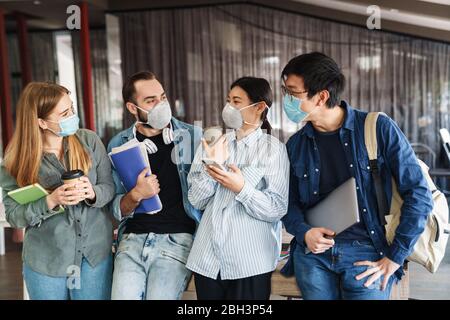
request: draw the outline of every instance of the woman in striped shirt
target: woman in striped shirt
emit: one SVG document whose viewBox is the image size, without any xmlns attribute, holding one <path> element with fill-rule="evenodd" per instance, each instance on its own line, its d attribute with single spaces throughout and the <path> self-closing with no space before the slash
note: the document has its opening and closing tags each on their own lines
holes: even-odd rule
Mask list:
<svg viewBox="0 0 450 320">
<path fill-rule="evenodd" d="M 270 125 L 267 119 L 268 108 L 272 105 L 272 93 L 269 83 L 264 79 L 249 77 L 237 79 L 231 86 L 226 103 L 222 113 L 223 121 L 231 129 L 210 147 L 203 140 L 203 147 L 197 151 L 188 177 L 189 199 L 194 207 L 204 211 L 187 263 L 187 268 L 193 271 L 198 299 L 268 299 L 271 291 L 271 275 L 277 264 L 281 248 L 281 219 L 287 212 L 289 176 L 289 164 L 285 145 L 270 134 Z M 215 166 L 203 165 L 201 160 L 206 157 L 212 158 L 222 166 L 222 170 Z"/>
</svg>

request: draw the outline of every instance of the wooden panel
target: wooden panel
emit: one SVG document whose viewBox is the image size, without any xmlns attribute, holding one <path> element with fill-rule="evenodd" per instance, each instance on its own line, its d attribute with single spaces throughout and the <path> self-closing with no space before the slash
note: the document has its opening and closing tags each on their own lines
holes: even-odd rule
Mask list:
<svg viewBox="0 0 450 320">
<path fill-rule="evenodd" d="M 301 297 L 301 293 L 297 286 L 296 282 L 295 277 L 291 277 L 287 278 L 281 275 L 280 271 L 282 267 L 283 267 L 287 260 L 285 259 L 280 262 L 273 274 L 271 279 L 272 283 L 272 289 L 271 294 L 274 295 L 289 297 L 297 297 L 297 298 Z M 186 290 L 188 292 L 195 292 L 194 276 L 192 276 L 190 281 Z"/>
</svg>

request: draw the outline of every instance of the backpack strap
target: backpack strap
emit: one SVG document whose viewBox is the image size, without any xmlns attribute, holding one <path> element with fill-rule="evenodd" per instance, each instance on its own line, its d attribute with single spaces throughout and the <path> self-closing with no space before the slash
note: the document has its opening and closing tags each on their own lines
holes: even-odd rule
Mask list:
<svg viewBox="0 0 450 320">
<path fill-rule="evenodd" d="M 376 125 L 379 114 L 378 112 L 371 112 L 367 114 L 367 116 L 365 122 L 364 135 L 365 143 L 369 158 L 369 162 L 377 159 L 377 148 Z"/>
<path fill-rule="evenodd" d="M 381 225 L 386 225 L 387 223 L 385 215 L 389 214 L 389 210 L 387 206 L 387 202 L 385 193 L 383 191 L 383 187 L 381 177 L 378 166 L 377 157 L 377 151 L 378 147 L 377 143 L 376 126 L 377 120 L 380 114 L 384 114 L 377 112 L 370 112 L 367 116 L 365 121 L 364 134 L 365 143 L 369 158 L 369 162 L 371 174 L 373 179 L 378 207 L 378 214 Z"/>
</svg>

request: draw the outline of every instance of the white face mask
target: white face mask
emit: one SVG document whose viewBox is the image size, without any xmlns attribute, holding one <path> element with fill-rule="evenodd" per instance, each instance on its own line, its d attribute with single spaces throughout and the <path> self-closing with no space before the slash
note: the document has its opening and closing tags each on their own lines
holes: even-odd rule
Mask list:
<svg viewBox="0 0 450 320">
<path fill-rule="evenodd" d="M 244 121 L 241 112 L 243 110 L 258 104 L 259 102 L 252 104 L 240 109 L 235 108 L 231 104 L 227 102 L 224 108 L 223 107 L 222 116 L 223 120 L 226 126 L 233 129 L 238 129 L 242 127 L 244 123 L 250 125 L 254 126 L 258 126 L 262 123 L 255 124 Z"/>
<path fill-rule="evenodd" d="M 147 122 L 137 121 L 140 123 L 147 124 L 153 128 L 159 130 L 167 127 L 172 117 L 171 107 L 167 99 L 162 101 L 161 101 L 150 110 L 148 111 L 136 105 L 135 106 L 139 109 L 146 113 L 147 113 Z"/>
</svg>

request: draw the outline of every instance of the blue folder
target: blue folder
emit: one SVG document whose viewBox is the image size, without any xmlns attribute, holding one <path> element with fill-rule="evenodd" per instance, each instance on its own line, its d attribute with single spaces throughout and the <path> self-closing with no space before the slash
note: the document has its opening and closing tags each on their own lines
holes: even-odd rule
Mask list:
<svg viewBox="0 0 450 320">
<path fill-rule="evenodd" d="M 136 185 L 139 174 L 148 166 L 148 162 L 144 157 L 141 151 L 139 144 L 131 148 L 114 154 L 110 154 L 111 159 L 116 170 L 127 192 L 133 189 Z M 150 198 L 142 200 L 139 205 L 135 210 L 135 213 L 156 213 L 162 210 L 162 204 L 158 195 L 156 195 Z M 149 176 L 150 172 L 146 175 Z"/>
</svg>

